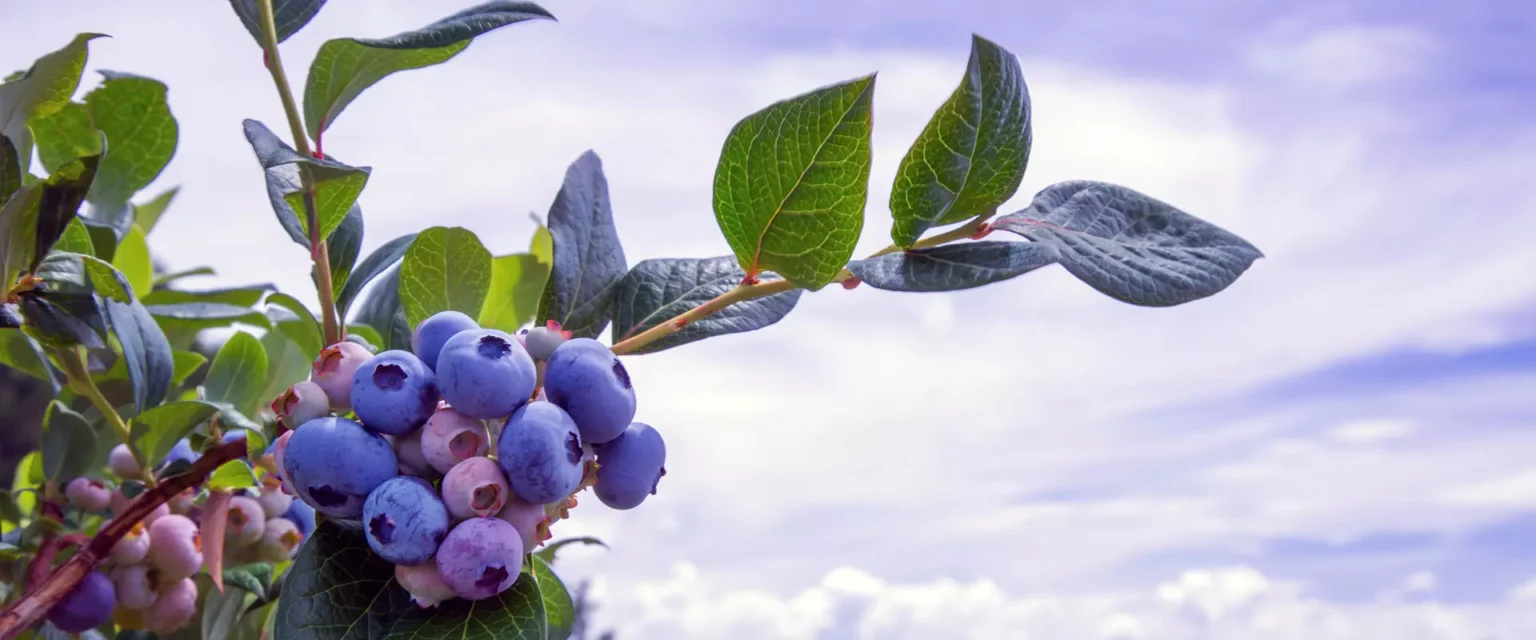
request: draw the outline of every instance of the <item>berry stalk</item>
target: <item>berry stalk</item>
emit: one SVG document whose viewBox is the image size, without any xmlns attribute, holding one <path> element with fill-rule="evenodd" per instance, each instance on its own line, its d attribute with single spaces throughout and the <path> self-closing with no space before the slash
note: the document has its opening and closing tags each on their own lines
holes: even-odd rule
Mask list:
<svg viewBox="0 0 1536 640">
<path fill-rule="evenodd" d="M 114 517 L 86 544 L 42 582 L 31 586 L 27 595 L 0 613 L 0 640 L 11 640 L 46 617 L 50 609 L 73 590 L 83 579 L 106 559 L 113 547 L 150 513 L 183 491 L 204 481 L 220 466 L 226 462 L 245 457 L 247 445 L 243 440 L 236 440 L 209 451 L 193 464 L 189 472 L 166 479 L 134 499 L 120 517 Z"/>
<path fill-rule="evenodd" d="M 325 344 L 334 344 L 344 339 L 343 329 L 338 322 L 335 305 L 327 242 L 320 234 L 315 201 L 315 187 L 309 173 L 300 167 L 304 212 L 311 250 L 311 259 L 314 264 L 316 288 L 320 302 Z M 260 16 L 264 60 L 280 97 L 297 151 L 304 156 L 319 157 L 310 147 L 298 108 L 283 66 L 278 46 L 272 0 L 257 0 Z"/>
</svg>

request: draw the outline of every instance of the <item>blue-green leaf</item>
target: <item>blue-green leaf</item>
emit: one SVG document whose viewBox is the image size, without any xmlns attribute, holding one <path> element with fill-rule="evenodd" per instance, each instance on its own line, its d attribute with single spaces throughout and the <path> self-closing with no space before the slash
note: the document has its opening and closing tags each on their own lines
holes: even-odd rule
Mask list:
<svg viewBox="0 0 1536 640">
<path fill-rule="evenodd" d="M 228 403 L 243 414 L 254 414 L 259 407 L 261 399 L 259 395 L 267 378 L 267 356 L 259 340 L 247 332 L 235 332 L 221 347 L 210 365 L 206 379 L 203 384 L 206 398 L 210 401 Z"/>
<path fill-rule="evenodd" d="M 553 265 L 537 311 L 537 321 L 555 320 L 578 337 L 597 337 L 610 322 L 614 287 L 626 272 L 627 262 L 615 228 L 607 181 L 599 157 L 589 149 L 569 166 L 563 183 L 549 212 L 549 230 L 553 239 Z"/>
<path fill-rule="evenodd" d="M 613 304 L 613 341 L 617 343 L 674 318 L 711 300 L 738 286 L 745 275 L 732 255 L 705 259 L 656 259 L 641 261 L 617 284 Z M 777 323 L 793 309 L 804 289 L 794 290 L 736 303 L 696 321 L 669 335 L 641 347 L 632 353 L 651 353 L 711 337 L 756 330 Z M 775 274 L 764 274 L 763 280 L 779 280 Z"/>
<path fill-rule="evenodd" d="M 327 0 L 272 0 L 276 41 L 281 43 L 297 32 L 313 19 L 325 4 Z M 261 14 L 256 0 L 230 0 L 231 7 L 259 46 L 263 44 Z"/>
<path fill-rule="evenodd" d="M 1035 243 L 984 241 L 940 246 L 906 252 L 899 252 L 850 263 L 849 270 L 867 285 L 883 290 L 909 292 L 942 292 L 969 289 L 1010 279 L 1056 262 L 1059 256 L 1055 246 Z"/>
</svg>

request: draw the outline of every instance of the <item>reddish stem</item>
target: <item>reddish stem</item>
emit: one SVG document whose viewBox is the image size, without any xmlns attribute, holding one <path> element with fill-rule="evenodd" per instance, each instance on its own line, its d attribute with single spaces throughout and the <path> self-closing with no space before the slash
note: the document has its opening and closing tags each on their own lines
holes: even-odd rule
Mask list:
<svg viewBox="0 0 1536 640">
<path fill-rule="evenodd" d="M 245 457 L 247 444 L 242 440 L 237 440 L 208 451 L 184 474 L 167 479 L 130 502 L 122 515 L 111 520 L 70 559 L 61 565 L 40 583 L 34 585 L 26 596 L 0 613 L 0 640 L 10 640 L 42 620 L 53 606 L 68 594 L 107 557 L 113 547 L 139 522 L 175 495 L 204 481 L 223 463 Z"/>
<path fill-rule="evenodd" d="M 57 537 L 53 534 L 46 535 L 39 548 L 38 552 L 28 566 L 28 585 L 37 585 L 46 579 L 49 572 L 58 553 L 86 542 L 85 534 L 75 533 Z"/>
</svg>

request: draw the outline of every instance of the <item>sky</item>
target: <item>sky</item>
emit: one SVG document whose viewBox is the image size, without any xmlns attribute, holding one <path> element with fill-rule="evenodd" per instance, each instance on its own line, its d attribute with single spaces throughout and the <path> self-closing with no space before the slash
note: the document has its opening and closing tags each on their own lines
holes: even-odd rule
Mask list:
<svg viewBox="0 0 1536 640">
<path fill-rule="evenodd" d="M 1033 98 L 1035 143 L 1022 190 L 1002 211 L 1021 209 L 1041 187 L 1068 179 L 1108 180 L 1143 191 L 1243 236 L 1266 253 L 1234 286 L 1212 298 L 1165 310 L 1128 306 L 1099 295 L 1056 266 L 987 288 L 940 295 L 832 288 L 804 296 L 792 315 L 770 328 L 628 359 L 642 419 L 667 437 L 669 474 L 642 508 L 621 512 L 586 504 L 555 535 L 597 535 L 611 546 L 563 552 L 558 569 L 572 583 L 592 579 L 598 623 L 625 638 L 1209 640 L 1503 640 L 1536 635 L 1536 276 L 1536 193 L 1527 187 L 1536 148 L 1536 12 L 1518 2 L 1114 0 L 957 0 L 943 5 L 902 0 L 657 0 L 641 3 L 547 0 L 558 21 L 517 25 L 486 35 L 448 64 L 386 78 L 351 105 L 325 136 L 326 152 L 374 171 L 363 197 L 366 252 L 399 235 L 440 223 L 473 229 L 496 254 L 523 250 L 570 162 L 589 148 L 601 155 L 628 259 L 722 256 L 730 250 L 714 224 L 709 195 L 721 142 L 735 121 L 783 97 L 877 71 L 872 185 L 860 255 L 887 245 L 889 184 L 907 146 L 961 77 L 973 32 L 1018 53 Z M 198 286 L 270 282 L 312 303 L 306 256 L 276 224 L 239 122 L 253 117 L 286 132 L 279 103 L 250 38 L 223 2 L 75 0 L 65 12 L 36 1 L 0 0 L 0 59 L 17 68 L 84 30 L 113 35 L 93 43 L 89 68 L 129 71 L 168 81 L 182 136 L 176 159 L 147 193 L 179 183 L 183 190 L 150 239 L 155 252 L 174 269 L 211 264 L 219 273 Z M 381 37 L 420 26 L 457 9 L 436 2 L 334 0 L 282 50 L 296 83 L 320 42 L 342 36 Z"/>
</svg>

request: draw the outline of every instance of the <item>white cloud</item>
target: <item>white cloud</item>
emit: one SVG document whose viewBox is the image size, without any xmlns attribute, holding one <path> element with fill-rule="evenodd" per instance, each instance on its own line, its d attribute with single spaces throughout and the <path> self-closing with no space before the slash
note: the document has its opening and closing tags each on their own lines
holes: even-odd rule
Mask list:
<svg viewBox="0 0 1536 640">
<path fill-rule="evenodd" d="M 1333 429 L 1329 434 L 1333 439 L 1344 444 L 1367 445 L 1404 437 L 1413 431 L 1414 425 L 1409 421 L 1398 419 L 1377 419 L 1348 422 Z"/>
</svg>

